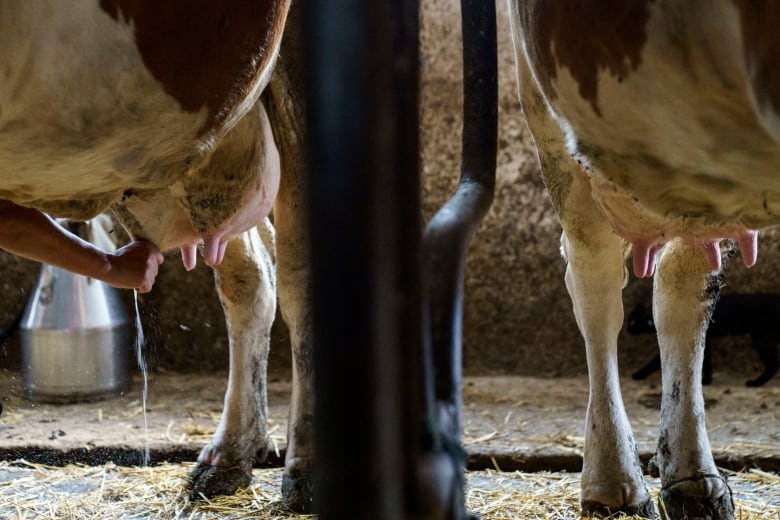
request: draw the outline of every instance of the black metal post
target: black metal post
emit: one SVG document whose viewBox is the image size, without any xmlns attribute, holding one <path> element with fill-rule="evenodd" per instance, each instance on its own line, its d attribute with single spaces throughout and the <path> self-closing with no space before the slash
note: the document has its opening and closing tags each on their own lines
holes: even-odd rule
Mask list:
<svg viewBox="0 0 780 520">
<path fill-rule="evenodd" d="M 469 243 L 492 203 L 495 183 L 497 148 L 497 64 L 495 3 L 491 1 L 477 0 L 460 0 L 463 35 L 463 121 L 461 174 L 457 190 L 427 225 L 423 242 L 426 330 L 429 334 L 432 370 L 435 382 L 433 407 L 427 414 L 436 417 L 436 427 L 443 449 L 451 452 L 453 458 L 457 460 L 462 432 L 462 315 L 465 260 Z M 454 500 L 453 510 L 448 518 L 459 520 L 467 516 L 462 494 L 465 466 L 465 460 L 455 464 L 455 493 L 462 492 Z"/>
<path fill-rule="evenodd" d="M 456 191 L 429 223 L 426 229 L 423 246 L 432 342 L 436 377 L 436 398 L 441 405 L 459 405 L 462 365 L 461 328 L 463 289 L 463 274 L 468 244 L 492 203 L 495 180 L 497 141 L 497 66 L 495 5 L 481 0 L 462 0 L 464 76 L 464 91 L 461 177 Z M 452 432 L 459 434 L 461 426 L 458 412 L 453 415 Z"/>
<path fill-rule="evenodd" d="M 308 145 L 310 166 L 315 362 L 315 502 L 321 519 L 370 519 L 461 520 L 466 517 L 463 490 L 463 461 L 460 446 L 460 326 L 463 266 L 467 245 L 492 200 L 496 149 L 496 84 L 495 11 L 492 2 L 464 0 L 464 158 L 458 191 L 427 227 L 423 261 L 420 250 L 418 79 L 418 0 L 308 0 L 305 10 Z M 425 291 L 421 287 L 421 265 L 426 276 Z M 431 303 L 424 312 L 420 303 L 425 299 Z"/>
<path fill-rule="evenodd" d="M 307 100 L 310 177 L 315 359 L 315 505 L 321 519 L 364 519 L 377 520 L 406 518 L 404 447 L 407 432 L 402 385 L 406 385 L 402 365 L 406 345 L 417 345 L 417 359 L 421 359 L 419 256 L 420 235 L 417 133 L 416 1 L 310 0 L 306 6 Z M 410 47 L 402 36 L 411 30 L 414 44 Z M 411 17 L 416 21 L 410 29 L 403 26 Z"/>
</svg>

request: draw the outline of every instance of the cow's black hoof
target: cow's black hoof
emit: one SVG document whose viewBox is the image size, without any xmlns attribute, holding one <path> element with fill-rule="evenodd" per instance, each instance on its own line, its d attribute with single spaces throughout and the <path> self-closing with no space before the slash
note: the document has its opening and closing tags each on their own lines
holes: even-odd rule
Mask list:
<svg viewBox="0 0 780 520">
<path fill-rule="evenodd" d="M 250 483 L 252 478 L 251 473 L 246 471 L 238 466 L 227 467 L 215 466 L 199 463 L 191 472 L 188 477 L 188 483 L 190 490 L 190 499 L 195 500 L 223 495 L 231 495 L 235 493 L 238 488 L 247 487 Z"/>
<path fill-rule="evenodd" d="M 670 485 L 661 490 L 659 497 L 659 506 L 664 520 L 731 520 L 735 518 L 733 501 L 731 491 L 723 479 L 719 476 L 703 476 Z M 714 497 L 692 493 L 691 486 L 685 485 L 698 480 L 700 481 L 706 478 L 712 478 L 723 480 L 722 493 Z"/>
<path fill-rule="evenodd" d="M 312 514 L 314 511 L 313 498 L 313 484 L 311 475 L 307 474 L 292 475 L 284 474 L 282 482 L 282 503 L 285 508 L 291 511 L 301 514 Z"/>
<path fill-rule="evenodd" d="M 582 513 L 582 518 L 611 518 L 623 515 L 628 516 L 633 516 L 650 519 L 654 519 L 657 517 L 655 508 L 652 499 L 648 499 L 637 505 L 624 506 L 616 508 L 607 506 L 598 502 L 586 501 L 581 503 Z"/>
</svg>

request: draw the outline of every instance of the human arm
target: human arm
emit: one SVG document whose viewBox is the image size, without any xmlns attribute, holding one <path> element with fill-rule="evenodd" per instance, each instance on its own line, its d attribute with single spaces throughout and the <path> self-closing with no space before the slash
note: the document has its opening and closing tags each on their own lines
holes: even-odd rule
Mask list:
<svg viewBox="0 0 780 520">
<path fill-rule="evenodd" d="M 70 233 L 60 226 L 49 216 L 37 210 L 21 206 L 6 200 L 0 200 L 0 248 L 19 256 L 51 265 L 100 280 L 118 288 L 134 288 L 141 292 L 147 292 L 151 290 L 164 256 L 155 245 L 148 241 L 138 240 L 125 245 L 114 253 L 108 253 L 97 248 L 88 242 Z"/>
</svg>

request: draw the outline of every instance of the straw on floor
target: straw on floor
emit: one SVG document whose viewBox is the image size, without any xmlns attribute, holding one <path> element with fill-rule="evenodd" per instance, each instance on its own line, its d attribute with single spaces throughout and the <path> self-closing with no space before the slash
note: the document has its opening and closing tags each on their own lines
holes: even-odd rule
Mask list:
<svg viewBox="0 0 780 520">
<path fill-rule="evenodd" d="M 13 463 L 0 462 L 0 518 L 17 520 L 42 518 L 75 520 L 98 519 L 184 519 L 203 520 L 220 518 L 269 520 L 314 518 L 289 513 L 281 508 L 279 491 L 281 478 L 281 469 L 255 470 L 252 484 L 235 495 L 191 502 L 183 485 L 192 464 L 164 464 L 152 467 L 119 467 L 112 464 L 94 467 L 76 465 L 56 468 L 17 461 Z M 579 518 L 579 475 L 563 473 L 504 473 L 495 471 L 469 472 L 468 503 L 470 510 L 480 514 L 485 520 L 536 519 L 554 520 Z M 727 473 L 734 493 L 738 520 L 776 520 L 780 515 L 780 475 L 754 470 L 749 472 Z M 657 493 L 658 480 L 648 479 L 653 493 Z"/>
</svg>

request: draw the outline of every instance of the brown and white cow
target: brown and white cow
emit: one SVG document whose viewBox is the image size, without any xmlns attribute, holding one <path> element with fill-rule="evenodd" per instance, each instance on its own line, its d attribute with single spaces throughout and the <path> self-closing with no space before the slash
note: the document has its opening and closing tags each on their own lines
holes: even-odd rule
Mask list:
<svg viewBox="0 0 780 520">
<path fill-rule="evenodd" d="M 0 198 L 70 219 L 85 220 L 107 210 L 122 221 L 132 235 L 152 241 L 163 250 L 181 248 L 185 267 L 193 267 L 197 247 L 201 245 L 205 262 L 213 266 L 231 337 L 230 377 L 222 420 L 213 441 L 202 453 L 192 477 L 193 494 L 229 492 L 249 480 L 255 453 L 266 446 L 265 363 L 276 298 L 272 235 L 264 225 L 257 229 L 274 206 L 277 235 L 279 294 L 283 314 L 292 331 L 296 381 L 285 476 L 285 497 L 294 508 L 306 509 L 310 503 L 308 426 L 310 421 L 308 356 L 299 353 L 310 344 L 308 321 L 308 266 L 299 208 L 302 199 L 299 114 L 289 92 L 292 82 L 281 72 L 268 89 L 279 50 L 291 0 L 173 0 L 162 2 L 151 0 L 38 0 L 31 2 L 0 0 Z M 259 101 L 262 91 L 267 91 L 267 107 Z"/>
<path fill-rule="evenodd" d="M 581 496 L 583 515 L 622 511 L 652 517 L 653 511 L 620 392 L 617 366 L 617 338 L 623 319 L 621 292 L 626 280 L 625 259 L 632 250 L 635 275 L 654 276 L 654 312 L 663 364 L 663 398 L 659 440 L 655 460 L 662 482 L 660 501 L 669 518 L 733 519 L 732 493 L 714 463 L 706 431 L 701 384 L 701 369 L 705 330 L 719 287 L 720 239 L 737 239 L 746 266 L 756 261 L 757 230 L 780 222 L 780 42 L 775 25 L 780 16 L 780 5 L 766 0 L 626 0 L 562 2 L 509 0 L 522 104 L 539 153 L 543 177 L 563 227 L 562 251 L 567 262 L 565 280 L 586 346 L 590 377 Z"/>
</svg>

